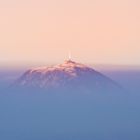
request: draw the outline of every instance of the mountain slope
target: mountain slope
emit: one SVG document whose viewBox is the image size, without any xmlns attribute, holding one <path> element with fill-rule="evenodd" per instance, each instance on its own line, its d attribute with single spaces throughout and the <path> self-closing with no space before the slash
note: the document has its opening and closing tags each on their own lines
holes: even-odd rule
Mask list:
<svg viewBox="0 0 140 140">
<path fill-rule="evenodd" d="M 27 87 L 33 87 L 47 89 L 69 89 L 80 90 L 84 92 L 99 92 L 104 91 L 108 92 L 112 90 L 116 90 L 120 88 L 114 81 L 100 73 L 89 67 L 85 65 L 78 63 L 77 63 L 73 61 L 69 60 L 67 61 L 66 61 L 62 64 L 50 67 L 43 67 L 30 69 L 26 72 L 18 79 L 16 83 L 18 86 Z"/>
</svg>

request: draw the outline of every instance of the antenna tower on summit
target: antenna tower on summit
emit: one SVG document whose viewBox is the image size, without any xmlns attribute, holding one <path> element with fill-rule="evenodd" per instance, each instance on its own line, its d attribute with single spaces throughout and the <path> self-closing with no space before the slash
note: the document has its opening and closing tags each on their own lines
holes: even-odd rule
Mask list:
<svg viewBox="0 0 140 140">
<path fill-rule="evenodd" d="M 71 53 L 70 51 L 69 53 L 69 60 L 70 62 L 72 58 Z"/>
</svg>

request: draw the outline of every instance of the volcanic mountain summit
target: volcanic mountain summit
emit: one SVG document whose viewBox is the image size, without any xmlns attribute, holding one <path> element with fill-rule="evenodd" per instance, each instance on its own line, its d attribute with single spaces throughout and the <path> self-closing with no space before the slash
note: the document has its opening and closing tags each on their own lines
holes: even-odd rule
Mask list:
<svg viewBox="0 0 140 140">
<path fill-rule="evenodd" d="M 55 66 L 47 67 L 41 67 L 30 69 L 21 76 L 16 82 L 18 86 L 27 87 L 33 87 L 47 89 L 73 89 L 77 90 L 94 92 L 97 91 L 107 91 L 107 92 L 113 89 L 118 89 L 119 87 L 114 81 L 102 74 L 87 66 L 83 64 L 78 63 L 70 60 L 68 60 L 61 64 Z"/>
</svg>

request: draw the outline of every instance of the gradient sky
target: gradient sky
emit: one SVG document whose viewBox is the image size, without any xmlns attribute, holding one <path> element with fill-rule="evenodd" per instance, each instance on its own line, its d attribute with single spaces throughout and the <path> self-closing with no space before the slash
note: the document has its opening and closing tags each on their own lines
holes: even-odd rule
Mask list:
<svg viewBox="0 0 140 140">
<path fill-rule="evenodd" d="M 73 59 L 77 61 L 89 63 L 104 64 L 119 64 L 140 65 L 140 0 L 0 0 L 0 65 L 23 65 L 45 63 L 60 62 L 68 58 L 68 52 L 71 51 Z"/>
</svg>

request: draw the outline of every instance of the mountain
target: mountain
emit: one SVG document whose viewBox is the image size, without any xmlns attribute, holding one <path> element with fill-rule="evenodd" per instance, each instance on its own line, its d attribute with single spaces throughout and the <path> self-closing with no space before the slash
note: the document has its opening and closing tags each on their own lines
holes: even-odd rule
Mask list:
<svg viewBox="0 0 140 140">
<path fill-rule="evenodd" d="M 121 88 L 120 87 L 116 82 L 115 82 L 106 76 L 83 64 L 78 63 L 70 60 L 68 60 L 61 64 L 55 66 L 47 67 L 42 67 L 30 69 L 23 74 L 16 82 L 16 85 L 22 87 L 46 89 L 59 90 L 65 89 L 66 90 L 71 89 L 76 91 L 77 90 L 83 92 L 109 92 L 113 90 L 115 91 Z"/>
</svg>

